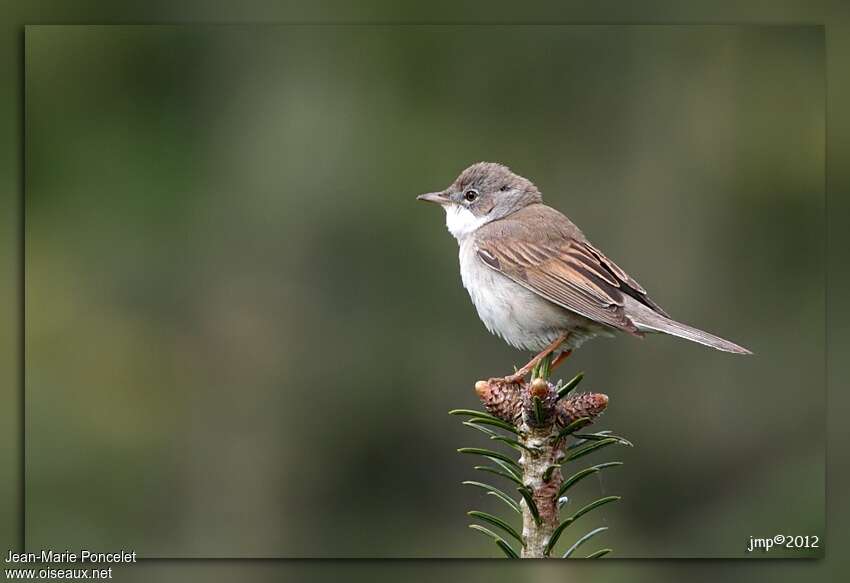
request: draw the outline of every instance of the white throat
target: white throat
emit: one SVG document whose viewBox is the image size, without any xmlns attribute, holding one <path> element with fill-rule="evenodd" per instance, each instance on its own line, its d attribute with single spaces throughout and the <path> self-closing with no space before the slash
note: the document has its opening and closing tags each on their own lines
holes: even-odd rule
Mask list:
<svg viewBox="0 0 850 583">
<path fill-rule="evenodd" d="M 486 217 L 477 217 L 470 211 L 461 205 L 455 204 L 449 204 L 444 206 L 446 213 L 446 225 L 449 232 L 459 241 L 475 231 L 488 221 Z"/>
</svg>

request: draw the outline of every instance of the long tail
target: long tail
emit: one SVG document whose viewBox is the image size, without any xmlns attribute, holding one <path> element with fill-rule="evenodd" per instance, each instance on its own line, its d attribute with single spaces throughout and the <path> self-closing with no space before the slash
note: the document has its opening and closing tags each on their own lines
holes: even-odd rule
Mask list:
<svg viewBox="0 0 850 583">
<path fill-rule="evenodd" d="M 664 333 L 689 340 L 721 351 L 739 354 L 752 354 L 751 351 L 732 342 L 698 329 L 662 316 L 648 308 L 641 306 L 635 314 L 630 314 L 631 318 L 640 331 L 651 331 Z"/>
</svg>

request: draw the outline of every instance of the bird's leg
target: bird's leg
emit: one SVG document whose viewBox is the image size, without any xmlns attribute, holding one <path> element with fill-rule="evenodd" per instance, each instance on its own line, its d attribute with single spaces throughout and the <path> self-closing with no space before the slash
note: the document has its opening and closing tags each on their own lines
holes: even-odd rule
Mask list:
<svg viewBox="0 0 850 583">
<path fill-rule="evenodd" d="M 559 337 L 533 358 L 525 365 L 514 373 L 513 375 L 509 375 L 500 380 L 506 383 L 518 384 L 522 382 L 526 375 L 534 369 L 543 359 L 547 357 L 559 347 L 568 337 L 570 333 L 562 333 Z"/>
<path fill-rule="evenodd" d="M 570 350 L 566 350 L 562 352 L 554 359 L 550 365 L 550 372 L 552 371 L 571 355 L 572 351 L 570 348 Z"/>
</svg>

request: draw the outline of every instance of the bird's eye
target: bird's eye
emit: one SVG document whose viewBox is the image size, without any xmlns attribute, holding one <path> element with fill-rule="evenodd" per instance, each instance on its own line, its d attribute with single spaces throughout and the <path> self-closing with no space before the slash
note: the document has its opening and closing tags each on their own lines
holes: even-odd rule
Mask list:
<svg viewBox="0 0 850 583">
<path fill-rule="evenodd" d="M 471 202 L 475 200 L 478 196 L 478 192 L 474 189 L 469 189 L 464 193 L 464 197 L 466 201 Z"/>
</svg>

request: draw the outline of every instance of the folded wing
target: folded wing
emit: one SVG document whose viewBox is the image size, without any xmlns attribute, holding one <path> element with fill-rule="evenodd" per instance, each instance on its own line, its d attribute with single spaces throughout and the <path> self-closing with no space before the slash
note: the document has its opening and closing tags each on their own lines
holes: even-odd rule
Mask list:
<svg viewBox="0 0 850 583">
<path fill-rule="evenodd" d="M 644 289 L 620 268 L 584 239 L 568 238 L 559 240 L 519 241 L 515 238 L 503 237 L 489 237 L 478 241 L 477 252 L 480 259 L 491 268 L 507 276 L 517 283 L 556 304 L 593 320 L 634 335 L 642 335 L 635 323 L 628 316 L 625 309 L 625 296 L 629 296 L 659 314 L 666 316 L 663 310 L 649 297 Z"/>
</svg>

